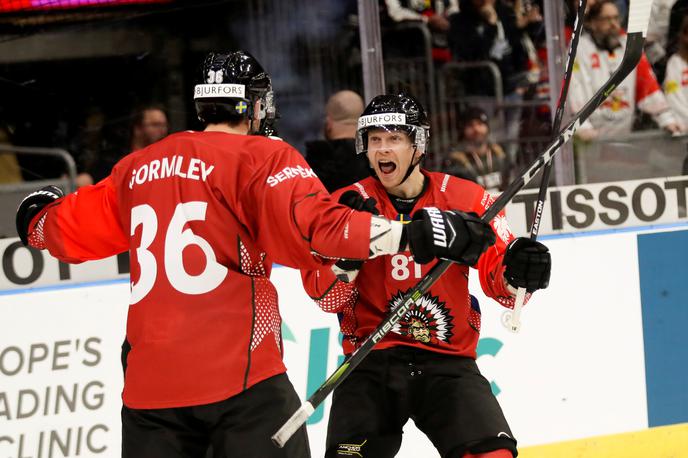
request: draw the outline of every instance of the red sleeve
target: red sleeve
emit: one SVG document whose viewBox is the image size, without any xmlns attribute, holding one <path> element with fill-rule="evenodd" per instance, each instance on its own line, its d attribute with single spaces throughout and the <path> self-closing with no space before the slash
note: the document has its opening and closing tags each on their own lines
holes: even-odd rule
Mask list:
<svg viewBox="0 0 688 458">
<path fill-rule="evenodd" d="M 509 308 L 513 308 L 515 299 L 507 288 L 504 272 L 503 258 L 508 244 L 515 238 L 509 227 L 504 210 L 503 210 L 491 221 L 491 225 L 496 235 L 496 243 L 492 246 L 481 256 L 476 265 L 479 273 L 479 277 L 482 289 L 486 295 L 496 300 L 502 305 Z M 482 195 L 478 194 L 479 198 L 474 201 L 473 207 L 475 212 L 482 215 L 494 201 L 487 191 L 483 191 Z M 529 298 L 531 294 L 526 294 L 526 303 Z"/>
<path fill-rule="evenodd" d="M 659 84 L 655 76 L 651 66 L 644 53 L 643 53 L 636 69 L 637 73 L 636 88 L 636 100 L 639 102 L 653 93 L 660 90 Z"/>
<path fill-rule="evenodd" d="M 368 213 L 355 211 L 334 201 L 314 173 L 301 154 L 290 146 L 276 151 L 261 168 L 257 170 L 241 196 L 241 203 L 248 226 L 255 239 L 269 254 L 278 263 L 296 268 L 316 269 L 328 262 L 326 258 L 366 259 L 369 255 L 370 221 L 372 216 Z"/>
<path fill-rule="evenodd" d="M 344 282 L 338 279 L 330 267 L 325 267 L 318 270 L 302 270 L 301 273 L 304 290 L 324 312 L 339 313 L 349 305 L 353 306 L 358 298 L 358 291 L 353 283 Z M 332 193 L 332 200 L 337 201 L 343 192 L 354 188 L 350 187 L 345 187 Z"/>
<path fill-rule="evenodd" d="M 42 233 L 39 240 L 34 236 L 31 242 L 36 248 L 47 248 L 53 256 L 65 262 L 74 263 L 104 258 L 129 250 L 128 238 L 120 222 L 116 195 L 111 179 L 108 177 L 95 185 L 84 187 L 49 206 L 36 216 L 32 222 L 33 232 Z"/>
<path fill-rule="evenodd" d="M 356 302 L 358 298 L 358 291 L 353 282 L 349 283 L 342 281 L 337 278 L 329 267 L 325 267 L 318 270 L 304 270 L 301 272 L 304 289 L 309 296 L 323 311 L 331 313 L 337 313 L 341 312 L 348 306 L 353 306 Z"/>
</svg>

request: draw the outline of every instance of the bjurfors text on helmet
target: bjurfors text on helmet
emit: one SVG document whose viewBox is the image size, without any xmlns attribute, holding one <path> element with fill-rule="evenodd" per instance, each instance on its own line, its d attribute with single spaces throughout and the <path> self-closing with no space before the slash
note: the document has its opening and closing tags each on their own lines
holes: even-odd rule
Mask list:
<svg viewBox="0 0 688 458">
<path fill-rule="evenodd" d="M 406 115 L 402 113 L 380 113 L 378 114 L 367 115 L 361 116 L 358 120 L 358 127 L 359 129 L 375 125 L 406 125 Z"/>
<path fill-rule="evenodd" d="M 240 98 L 244 100 L 246 87 L 241 84 L 196 84 L 194 91 L 194 99 L 207 98 Z"/>
</svg>

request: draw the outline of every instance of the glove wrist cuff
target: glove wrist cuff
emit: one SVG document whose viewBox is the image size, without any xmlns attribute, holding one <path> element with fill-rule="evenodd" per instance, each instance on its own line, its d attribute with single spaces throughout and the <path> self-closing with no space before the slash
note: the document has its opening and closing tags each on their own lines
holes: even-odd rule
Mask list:
<svg viewBox="0 0 688 458">
<path fill-rule="evenodd" d="M 404 233 L 404 227 L 403 223 L 396 221 L 392 221 L 374 215 L 371 219 L 370 246 L 370 259 L 383 255 L 390 255 L 403 251 L 405 247 L 401 246 L 402 240 Z"/>
</svg>

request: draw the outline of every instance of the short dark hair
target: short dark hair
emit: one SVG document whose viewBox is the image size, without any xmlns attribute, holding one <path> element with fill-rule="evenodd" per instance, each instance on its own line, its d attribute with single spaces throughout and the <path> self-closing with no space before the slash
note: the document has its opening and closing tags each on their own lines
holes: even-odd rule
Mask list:
<svg viewBox="0 0 688 458">
<path fill-rule="evenodd" d="M 214 124 L 227 124 L 231 127 L 237 126 L 243 121 L 248 119 L 248 110 L 242 114 L 229 112 L 226 110 L 222 110 L 218 109 L 214 110 L 210 107 L 206 107 L 203 114 L 204 118 L 203 125 Z M 223 99 L 222 103 L 227 103 Z"/>
<path fill-rule="evenodd" d="M 600 15 L 603 7 L 608 4 L 613 4 L 618 10 L 618 7 L 614 1 L 615 0 L 600 0 L 591 6 L 586 13 L 586 20 L 590 20 L 595 19 Z"/>
</svg>

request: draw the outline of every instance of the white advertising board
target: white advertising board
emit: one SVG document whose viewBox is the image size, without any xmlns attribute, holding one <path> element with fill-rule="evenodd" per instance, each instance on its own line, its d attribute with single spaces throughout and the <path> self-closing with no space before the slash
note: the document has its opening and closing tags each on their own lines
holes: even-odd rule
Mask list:
<svg viewBox="0 0 688 458">
<path fill-rule="evenodd" d="M 486 378 L 496 385 L 499 400 L 521 446 L 637 430 L 647 427 L 642 325 L 636 253 L 636 232 L 559 238 L 547 241 L 555 260 L 550 288 L 537 294 L 524 310 L 521 334 L 511 334 L 501 324 L 502 307 L 482 296 L 476 277 L 472 276 L 471 290 L 480 300 L 483 316 L 479 364 Z M 0 298 L 0 454 L 1 458 L 58 457 L 61 449 L 82 457 L 119 456 L 119 396 L 122 376 L 119 355 L 128 300 L 128 282 L 121 280 L 112 284 L 86 287 L 60 287 L 47 290 L 6 292 Z M 284 323 L 285 358 L 292 381 L 302 399 L 337 367 L 340 351 L 336 316 L 322 313 L 303 292 L 298 271 L 278 266 L 272 273 L 278 289 Z M 399 457 L 437 456 L 431 445 L 412 425 L 408 425 Z M 316 413 L 309 428 L 313 457 L 323 456 L 328 400 L 323 413 Z"/>
<path fill-rule="evenodd" d="M 635 180 L 607 183 L 579 185 L 549 188 L 540 228 L 540 235 L 613 229 L 623 227 L 645 226 L 681 222 L 688 222 L 687 204 L 688 190 L 688 176 L 678 177 Z M 511 227 L 515 234 L 523 235 L 529 233 L 538 193 L 537 188 L 520 192 L 507 207 L 507 217 Z"/>
</svg>

